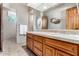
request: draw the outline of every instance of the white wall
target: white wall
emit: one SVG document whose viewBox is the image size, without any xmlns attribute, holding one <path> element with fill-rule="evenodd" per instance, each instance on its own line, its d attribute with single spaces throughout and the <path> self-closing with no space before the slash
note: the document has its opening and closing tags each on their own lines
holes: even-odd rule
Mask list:
<svg viewBox="0 0 79 59">
<path fill-rule="evenodd" d="M 64 3 L 66 4 L 61 4 L 53 8 L 52 8 L 49 10 L 43 13 L 48 16 L 49 19 L 48 24 L 48 29 L 65 29 L 66 27 L 66 9 L 72 7 L 76 5 L 75 3 Z M 50 19 L 53 18 L 61 19 L 61 23 L 59 24 L 54 24 L 50 22 Z"/>
<path fill-rule="evenodd" d="M 8 10 L 4 8 L 3 9 L 3 15 L 2 13 L 3 17 L 2 23 L 3 21 L 2 26 L 3 30 L 2 28 L 3 34 L 3 39 L 11 39 L 11 38 L 15 39 L 16 37 L 16 23 L 9 23 L 8 18 L 7 19 L 8 13 L 7 12 Z"/>
<path fill-rule="evenodd" d="M 16 33 L 17 28 L 16 29 L 16 25 L 20 24 L 24 24 L 27 25 L 28 17 L 27 7 L 19 3 L 11 3 L 10 5 L 9 3 L 9 8 L 16 10 L 17 18 L 17 23 L 15 24 L 9 24 L 7 18 L 7 11 L 11 9 L 5 9 L 4 7 L 3 12 L 3 30 L 4 34 L 3 32 L 3 38 L 6 39 L 12 38 L 16 38 L 16 34 L 17 34 L 17 43 L 21 43 L 19 44 L 26 42 L 26 37 L 24 36 L 20 36 L 19 33 L 19 29 Z"/>
</svg>

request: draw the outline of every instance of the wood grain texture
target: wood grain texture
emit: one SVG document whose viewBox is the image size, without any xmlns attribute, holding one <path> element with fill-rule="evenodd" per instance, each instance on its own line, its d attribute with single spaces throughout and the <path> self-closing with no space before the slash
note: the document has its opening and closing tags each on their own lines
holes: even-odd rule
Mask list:
<svg viewBox="0 0 79 59">
<path fill-rule="evenodd" d="M 56 56 L 72 56 L 69 54 L 65 53 L 61 51 L 56 50 Z"/>
<path fill-rule="evenodd" d="M 38 49 L 42 51 L 43 49 L 42 50 L 43 44 L 37 41 L 34 41 L 34 46 L 38 48 Z"/>
<path fill-rule="evenodd" d="M 78 12 L 78 11 L 76 7 L 72 7 L 74 8 L 70 8 L 66 10 L 66 14 L 67 18 L 66 16 L 67 21 L 66 24 L 67 26 L 66 27 L 67 29 L 71 29 L 78 30 L 79 28 L 79 20 L 78 15 L 79 17 Z"/>
<path fill-rule="evenodd" d="M 46 43 L 45 41 L 46 45 L 48 45 L 52 47 L 56 48 L 62 51 L 64 51 L 71 54 L 76 55 L 77 55 L 77 45 L 72 44 L 64 42 L 58 41 L 55 39 L 46 39 Z"/>
<path fill-rule="evenodd" d="M 56 55 L 55 52 L 56 52 L 55 49 L 50 47 L 46 45 L 43 45 L 43 56 L 55 56 Z"/>
<path fill-rule="evenodd" d="M 43 43 L 43 38 L 41 36 L 33 35 L 35 36 L 32 36 L 36 38 L 33 40 L 35 40 L 39 42 Z"/>
<path fill-rule="evenodd" d="M 41 56 L 42 56 L 42 50 L 41 52 L 38 48 L 34 47 L 33 49 L 35 49 L 33 51 L 36 55 Z"/>
<path fill-rule="evenodd" d="M 39 35 L 30 34 L 28 32 L 27 36 L 30 35 L 31 38 L 33 36 L 33 38 L 31 39 L 28 37 L 27 37 L 28 41 L 27 40 L 27 45 L 36 55 L 41 56 L 79 56 L 79 44 L 72 43 L 64 41 L 63 41 L 56 39 L 52 38 L 52 39 L 47 37 L 37 36 Z M 31 36 L 31 35 L 32 35 L 32 36 Z"/>
</svg>

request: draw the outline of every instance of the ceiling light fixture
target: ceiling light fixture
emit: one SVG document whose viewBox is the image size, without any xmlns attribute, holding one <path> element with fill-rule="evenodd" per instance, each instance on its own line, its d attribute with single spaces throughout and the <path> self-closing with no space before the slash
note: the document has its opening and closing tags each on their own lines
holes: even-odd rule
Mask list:
<svg viewBox="0 0 79 59">
<path fill-rule="evenodd" d="M 45 6 L 42 8 L 47 9 L 47 7 Z"/>
</svg>

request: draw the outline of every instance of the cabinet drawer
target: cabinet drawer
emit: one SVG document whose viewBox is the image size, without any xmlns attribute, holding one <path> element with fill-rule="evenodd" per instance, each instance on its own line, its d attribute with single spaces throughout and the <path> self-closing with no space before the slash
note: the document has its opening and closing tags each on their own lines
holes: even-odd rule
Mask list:
<svg viewBox="0 0 79 59">
<path fill-rule="evenodd" d="M 40 56 L 42 56 L 42 51 L 41 51 L 35 47 L 34 48 L 33 52 L 37 55 Z"/>
<path fill-rule="evenodd" d="M 34 35 L 36 36 L 34 36 L 36 41 L 38 41 L 42 43 L 43 42 L 43 38 L 40 36 Z"/>
<path fill-rule="evenodd" d="M 35 41 L 34 42 L 34 46 L 38 48 L 38 49 L 42 51 L 42 46 L 43 48 L 42 43 Z"/>
<path fill-rule="evenodd" d="M 61 51 L 56 50 L 56 56 L 72 56 L 68 54 Z"/>
<path fill-rule="evenodd" d="M 27 36 L 27 38 L 33 39 L 33 35 L 28 33 Z"/>
<path fill-rule="evenodd" d="M 32 50 L 33 50 L 33 40 L 28 38 L 27 43 L 28 48 Z"/>
<path fill-rule="evenodd" d="M 73 55 L 77 55 L 77 45 L 66 42 L 54 39 L 46 39 L 45 41 L 45 45 L 46 44 L 50 46 L 58 49 L 64 51 Z"/>
</svg>

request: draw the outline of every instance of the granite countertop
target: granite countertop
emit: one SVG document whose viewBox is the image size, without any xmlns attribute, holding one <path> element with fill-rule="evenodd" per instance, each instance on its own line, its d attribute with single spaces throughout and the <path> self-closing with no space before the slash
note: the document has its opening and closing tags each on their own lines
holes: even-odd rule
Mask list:
<svg viewBox="0 0 79 59">
<path fill-rule="evenodd" d="M 58 33 L 46 32 L 27 32 L 30 33 L 41 36 L 45 37 L 52 38 L 60 40 L 69 42 L 79 44 L 79 35 L 66 34 Z"/>
</svg>

